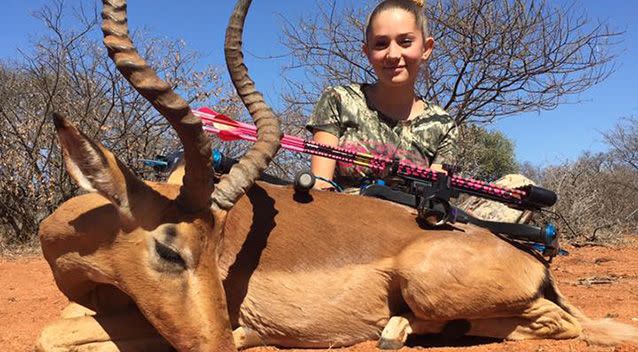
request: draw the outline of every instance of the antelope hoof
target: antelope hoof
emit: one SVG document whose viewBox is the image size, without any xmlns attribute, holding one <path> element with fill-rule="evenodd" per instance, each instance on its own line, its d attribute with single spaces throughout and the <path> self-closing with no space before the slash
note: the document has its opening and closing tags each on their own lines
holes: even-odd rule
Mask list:
<svg viewBox="0 0 638 352">
<path fill-rule="evenodd" d="M 408 336 L 412 331 L 409 320 L 404 317 L 398 316 L 394 316 L 389 320 L 382 333 L 377 345 L 378 349 L 390 350 L 394 350 L 402 348 Z"/>
</svg>

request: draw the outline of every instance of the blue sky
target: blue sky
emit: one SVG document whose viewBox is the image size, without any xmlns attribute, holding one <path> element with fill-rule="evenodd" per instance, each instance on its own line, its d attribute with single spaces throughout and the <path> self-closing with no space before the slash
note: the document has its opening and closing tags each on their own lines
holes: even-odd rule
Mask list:
<svg viewBox="0 0 638 352">
<path fill-rule="evenodd" d="M 598 151 L 606 150 L 600 133 L 613 127 L 622 117 L 638 116 L 638 90 L 635 86 L 638 79 L 638 2 L 631 0 L 575 0 L 576 8 L 582 8 L 591 19 L 598 19 L 610 24 L 612 30 L 626 31 L 619 48 L 620 52 L 615 73 L 605 81 L 577 97 L 573 97 L 574 104 L 563 105 L 554 110 L 523 114 L 503 119 L 492 126 L 515 141 L 517 159 L 538 164 L 556 164 L 568 159 L 574 159 L 585 150 Z M 232 1 L 210 1 L 180 0 L 180 7 L 170 8 L 177 2 L 170 0 L 130 0 L 129 5 L 129 17 L 132 28 L 144 27 L 162 36 L 185 39 L 188 47 L 203 54 L 205 62 L 224 68 L 223 53 L 223 40 L 224 30 L 232 5 Z M 263 92 L 270 101 L 277 100 L 280 89 L 280 68 L 286 59 L 271 59 L 286 53 L 279 41 L 283 19 L 293 20 L 301 15 L 312 15 L 314 0 L 254 0 L 247 22 L 244 42 L 247 53 L 247 64 L 259 90 Z M 28 48 L 30 40 L 44 30 L 43 26 L 29 14 L 49 1 L 45 0 L 2 0 L 4 9 L 0 15 L 0 60 L 17 57 L 17 48 Z M 70 5 L 81 3 L 92 7 L 93 1 L 65 0 Z M 169 26 L 167 21 L 172 21 L 173 25 Z"/>
</svg>

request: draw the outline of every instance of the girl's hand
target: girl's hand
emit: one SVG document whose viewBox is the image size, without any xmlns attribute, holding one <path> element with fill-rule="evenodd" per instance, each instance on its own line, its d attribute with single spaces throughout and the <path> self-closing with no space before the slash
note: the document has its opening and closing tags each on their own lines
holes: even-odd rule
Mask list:
<svg viewBox="0 0 638 352">
<path fill-rule="evenodd" d="M 444 170 L 442 164 L 431 164 L 429 168 L 434 171 L 437 172 L 441 172 L 447 174 L 447 171 Z"/>
</svg>

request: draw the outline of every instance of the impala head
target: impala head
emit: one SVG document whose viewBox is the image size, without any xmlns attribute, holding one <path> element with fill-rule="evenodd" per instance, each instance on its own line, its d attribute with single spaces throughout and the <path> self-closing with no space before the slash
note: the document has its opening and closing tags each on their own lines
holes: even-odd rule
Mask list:
<svg viewBox="0 0 638 352">
<path fill-rule="evenodd" d="M 232 350 L 229 327 L 224 295 L 217 270 L 217 250 L 227 212 L 252 184 L 278 150 L 280 133 L 278 121 L 248 76 L 241 52 L 241 39 L 243 23 L 250 1 L 239 1 L 229 25 L 226 41 L 227 63 L 237 90 L 252 115 L 259 130 L 258 142 L 217 185 L 213 184 L 210 141 L 203 131 L 201 121 L 192 114 L 189 105 L 171 89 L 139 55 L 128 34 L 126 0 L 103 0 L 103 24 L 104 42 L 118 69 L 136 90 L 143 96 L 169 121 L 183 144 L 185 167 L 182 185 L 159 184 L 151 186 L 135 177 L 111 152 L 88 138 L 60 115 L 55 114 L 54 119 L 68 171 L 83 188 L 97 192 L 109 201 L 71 221 L 77 234 L 88 237 L 85 243 L 96 243 L 89 248 L 64 248 L 54 243 L 42 243 L 57 252 L 56 256 L 78 264 L 95 281 L 114 285 L 130 296 L 153 325 L 179 350 Z M 100 212 L 114 207 L 117 211 Z"/>
</svg>

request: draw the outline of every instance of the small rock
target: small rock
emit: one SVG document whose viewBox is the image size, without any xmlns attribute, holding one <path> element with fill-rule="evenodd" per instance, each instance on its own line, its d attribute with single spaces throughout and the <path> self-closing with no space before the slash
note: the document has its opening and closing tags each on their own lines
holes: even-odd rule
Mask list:
<svg viewBox="0 0 638 352">
<path fill-rule="evenodd" d="M 633 319 L 632 317 L 632 321 L 637 321 L 638 323 L 638 317 L 634 317 Z"/>
</svg>

